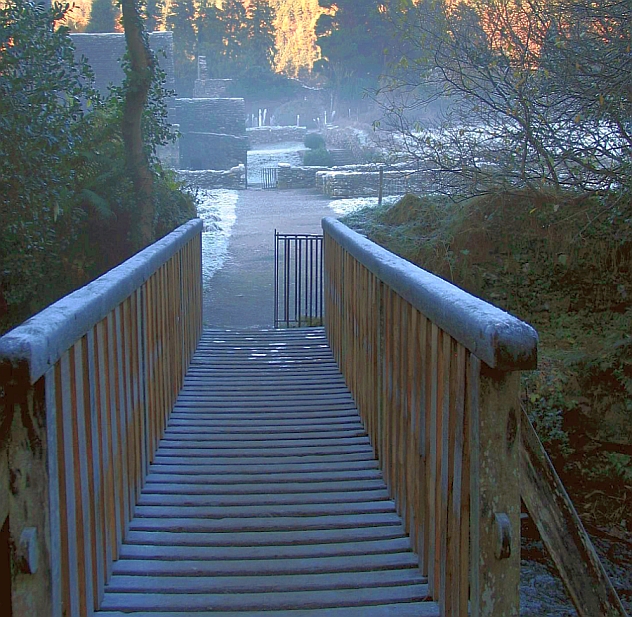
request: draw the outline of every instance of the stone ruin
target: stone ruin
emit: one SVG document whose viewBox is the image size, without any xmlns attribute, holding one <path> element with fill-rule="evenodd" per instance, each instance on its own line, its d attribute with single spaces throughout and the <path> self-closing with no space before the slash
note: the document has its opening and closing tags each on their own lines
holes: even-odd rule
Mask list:
<svg viewBox="0 0 632 617">
<path fill-rule="evenodd" d="M 123 33 L 74 33 L 70 35 L 75 48 L 75 54 L 78 58 L 85 57 L 94 72 L 95 86 L 102 95 L 107 95 L 110 84 L 120 85 L 125 77 L 120 61 L 126 52 L 126 45 Z M 149 45 L 156 56 L 160 67 L 166 73 L 166 88 L 175 91 L 175 82 L 173 48 L 173 36 L 171 32 L 151 32 L 149 36 Z"/>
<path fill-rule="evenodd" d="M 204 170 L 231 170 L 247 163 L 248 140 L 246 136 L 244 99 L 222 98 L 231 80 L 208 80 L 205 57 L 200 57 L 198 65 L 198 77 L 196 81 L 195 98 L 181 98 L 173 97 L 167 100 L 168 119 L 179 131 L 180 137 L 174 144 L 160 148 L 158 154 L 164 165 L 177 169 Z M 71 34 L 77 57 L 85 57 L 94 72 L 96 88 L 105 96 L 110 85 L 121 85 L 124 75 L 120 61 L 126 50 L 124 34 L 118 33 Z M 175 77 L 173 55 L 173 32 L 153 32 L 148 34 L 150 46 L 166 76 L 166 87 L 170 90 L 175 90 Z M 217 174 L 222 178 L 226 174 Z"/>
<path fill-rule="evenodd" d="M 194 83 L 193 94 L 193 98 L 225 98 L 233 81 L 232 79 L 209 79 L 208 74 L 206 56 L 198 56 L 198 69 L 197 78 Z"/>
</svg>

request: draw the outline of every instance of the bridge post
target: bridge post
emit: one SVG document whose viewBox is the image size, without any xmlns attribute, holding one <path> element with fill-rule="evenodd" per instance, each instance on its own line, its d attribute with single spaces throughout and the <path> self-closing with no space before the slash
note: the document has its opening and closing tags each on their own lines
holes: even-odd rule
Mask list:
<svg viewBox="0 0 632 617">
<path fill-rule="evenodd" d="M 471 617 L 506 617 L 519 615 L 520 548 L 520 484 L 519 461 L 520 436 L 519 373 L 492 369 L 472 355 L 470 363 L 472 390 L 470 437 L 471 445 L 470 502 L 471 512 L 470 538 L 472 559 L 470 583 Z"/>
<path fill-rule="evenodd" d="M 53 595 L 54 580 L 51 556 L 51 527 L 49 501 L 49 470 L 46 407 L 45 402 L 45 377 L 40 378 L 34 385 L 30 383 L 28 366 L 24 363 L 1 362 L 0 367 L 0 382 L 2 386 L 0 393 L 0 525 L 8 531 L 5 549 L 9 553 L 0 556 L 5 566 L 3 570 L 8 579 L 0 580 L 3 610 L 7 610 L 5 602 L 9 601 L 9 615 L 49 615 L 57 617 Z"/>
</svg>

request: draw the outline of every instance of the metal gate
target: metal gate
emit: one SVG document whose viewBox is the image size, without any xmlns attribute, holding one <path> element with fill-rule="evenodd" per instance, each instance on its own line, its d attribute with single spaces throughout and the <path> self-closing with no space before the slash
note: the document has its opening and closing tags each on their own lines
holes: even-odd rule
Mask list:
<svg viewBox="0 0 632 617">
<path fill-rule="evenodd" d="M 275 301 L 274 318 L 275 328 L 318 326 L 323 324 L 323 236 L 318 234 L 280 234 L 275 229 L 275 272 L 274 285 Z"/>
<path fill-rule="evenodd" d="M 278 184 L 278 167 L 272 168 L 261 168 L 261 180 L 262 188 L 267 189 L 272 189 L 277 188 Z"/>
</svg>

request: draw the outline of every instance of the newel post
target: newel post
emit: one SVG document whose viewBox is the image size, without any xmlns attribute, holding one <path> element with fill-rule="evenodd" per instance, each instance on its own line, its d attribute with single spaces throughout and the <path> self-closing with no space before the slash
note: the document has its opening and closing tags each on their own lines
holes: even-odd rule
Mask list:
<svg viewBox="0 0 632 617">
<path fill-rule="evenodd" d="M 520 544 L 520 484 L 519 461 L 520 435 L 520 406 L 519 399 L 520 373 L 493 369 L 472 355 L 470 367 L 472 390 L 470 435 L 471 443 L 471 565 L 471 617 L 519 617 Z"/>
<path fill-rule="evenodd" d="M 5 602 L 9 600 L 13 616 L 28 615 L 54 615 L 53 580 L 51 556 L 51 511 L 50 507 L 45 378 L 41 377 L 32 385 L 27 362 L 0 361 L 0 525 L 5 531 L 6 542 L 0 549 L 4 576 L 0 583 L 1 605 L 6 608 Z"/>
</svg>

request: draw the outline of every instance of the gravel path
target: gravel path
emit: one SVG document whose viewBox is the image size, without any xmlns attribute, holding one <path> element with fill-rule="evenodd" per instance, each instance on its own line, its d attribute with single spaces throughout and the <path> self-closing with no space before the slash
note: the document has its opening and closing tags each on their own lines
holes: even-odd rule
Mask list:
<svg viewBox="0 0 632 617">
<path fill-rule="evenodd" d="M 273 290 L 274 286 L 274 230 L 284 233 L 321 233 L 320 221 L 325 216 L 338 216 L 329 206 L 331 200 L 311 190 L 267 190 L 252 188 L 239 193 L 236 208 L 236 220 L 232 228 L 227 249 L 228 253 L 225 262 L 206 285 L 204 301 L 204 325 L 212 327 L 236 327 L 245 328 L 272 327 L 274 306 Z"/>
</svg>

